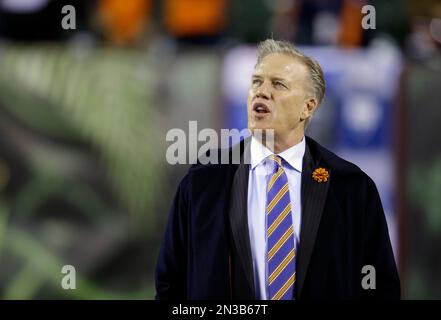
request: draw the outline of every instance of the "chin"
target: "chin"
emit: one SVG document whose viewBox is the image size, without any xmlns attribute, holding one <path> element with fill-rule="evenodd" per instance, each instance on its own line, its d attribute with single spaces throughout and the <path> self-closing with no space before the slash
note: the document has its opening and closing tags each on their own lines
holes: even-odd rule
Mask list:
<svg viewBox="0 0 441 320">
<path fill-rule="evenodd" d="M 248 128 L 252 135 L 253 134 L 256 138 L 257 136 L 255 134 L 255 130 L 262 130 L 262 136 L 265 137 L 266 135 L 266 130 L 274 130 L 274 128 L 270 126 L 258 125 L 260 126 L 249 126 Z"/>
<path fill-rule="evenodd" d="M 249 131 L 253 134 L 254 134 L 255 130 L 263 130 L 267 129 L 266 127 L 262 126 L 248 126 Z"/>
<path fill-rule="evenodd" d="M 273 129 L 273 126 L 271 124 L 267 123 L 259 122 L 261 123 L 252 123 L 248 125 L 248 128 L 251 130 L 259 129 L 264 130 L 269 129 Z"/>
</svg>

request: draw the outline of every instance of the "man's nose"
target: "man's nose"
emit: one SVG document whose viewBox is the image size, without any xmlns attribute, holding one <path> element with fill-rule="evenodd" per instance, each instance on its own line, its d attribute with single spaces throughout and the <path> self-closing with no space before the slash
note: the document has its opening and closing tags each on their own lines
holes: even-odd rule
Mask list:
<svg viewBox="0 0 441 320">
<path fill-rule="evenodd" d="M 266 84 L 264 83 L 257 89 L 256 94 L 256 96 L 257 98 L 270 99 L 270 94 L 271 96 L 270 90 Z"/>
</svg>

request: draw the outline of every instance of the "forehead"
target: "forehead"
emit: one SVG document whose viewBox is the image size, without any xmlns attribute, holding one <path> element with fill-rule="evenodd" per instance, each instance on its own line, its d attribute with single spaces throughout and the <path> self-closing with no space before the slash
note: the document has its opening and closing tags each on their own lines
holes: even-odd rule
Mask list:
<svg viewBox="0 0 441 320">
<path fill-rule="evenodd" d="M 253 74 L 255 76 L 282 77 L 281 78 L 293 79 L 302 78 L 308 74 L 307 66 L 299 59 L 285 54 L 273 53 L 264 57 L 260 63 L 255 67 Z"/>
</svg>

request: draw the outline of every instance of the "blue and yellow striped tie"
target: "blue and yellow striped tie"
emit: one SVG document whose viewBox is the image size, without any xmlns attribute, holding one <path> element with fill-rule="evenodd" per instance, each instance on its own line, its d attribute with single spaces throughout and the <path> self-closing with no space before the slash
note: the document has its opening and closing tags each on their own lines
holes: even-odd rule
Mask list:
<svg viewBox="0 0 441 320">
<path fill-rule="evenodd" d="M 278 156 L 272 155 L 267 158 L 275 162 L 275 171 L 270 177 L 267 188 L 266 224 L 267 238 L 267 279 L 268 297 L 272 300 L 286 300 L 294 298 L 296 277 L 296 251 L 294 239 L 294 228 L 291 210 L 291 206 L 287 176 L 282 167 L 282 159 Z"/>
</svg>

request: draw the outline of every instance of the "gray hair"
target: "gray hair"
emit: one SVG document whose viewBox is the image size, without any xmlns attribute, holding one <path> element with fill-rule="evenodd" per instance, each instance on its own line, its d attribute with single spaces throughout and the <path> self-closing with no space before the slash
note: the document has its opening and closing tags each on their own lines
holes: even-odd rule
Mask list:
<svg viewBox="0 0 441 320">
<path fill-rule="evenodd" d="M 317 61 L 311 57 L 307 56 L 300 51 L 291 43 L 287 41 L 284 41 L 269 39 L 259 42 L 258 49 L 257 66 L 262 61 L 264 57 L 270 54 L 275 53 L 279 53 L 288 55 L 294 57 L 298 59 L 305 64 L 309 71 L 310 75 L 311 83 L 314 95 L 317 100 L 318 105 L 320 105 L 324 97 L 325 93 L 325 82 L 323 72 L 321 67 Z"/>
</svg>

